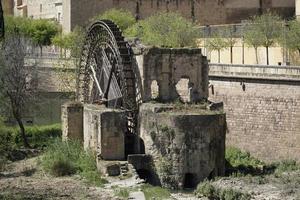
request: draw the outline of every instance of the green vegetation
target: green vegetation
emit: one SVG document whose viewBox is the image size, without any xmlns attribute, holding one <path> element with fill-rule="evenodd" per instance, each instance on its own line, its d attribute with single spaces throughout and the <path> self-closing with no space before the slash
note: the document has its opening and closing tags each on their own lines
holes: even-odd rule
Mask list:
<svg viewBox="0 0 300 200">
<path fill-rule="evenodd" d="M 122 31 L 126 30 L 126 29 L 135 24 L 136 21 L 134 17 L 131 12 L 123 9 L 112 9 L 108 10 L 101 15 L 97 16 L 92 19 L 92 21 L 104 19 L 108 19 L 112 21 L 117 24 Z"/>
<path fill-rule="evenodd" d="M 61 136 L 61 125 L 59 124 L 52 124 L 54 125 L 36 126 L 29 126 L 25 127 L 25 128 L 29 142 L 31 143 L 34 148 L 41 148 L 48 145 L 54 138 L 57 138 Z M 17 148 L 22 146 L 22 140 L 19 133 L 19 129 L 16 127 L 9 127 L 2 124 L 1 126 L 0 124 L 0 151 L 2 150 L 1 145 L 6 146 L 5 148 L 8 149 Z"/>
<path fill-rule="evenodd" d="M 227 147 L 226 150 L 225 158 L 227 162 L 229 162 L 232 167 L 237 167 L 241 166 L 248 167 L 255 167 L 253 168 L 259 167 L 265 163 L 251 156 L 249 152 L 243 152 L 239 149 L 234 147 Z"/>
<path fill-rule="evenodd" d="M 32 19 L 20 17 L 5 16 L 5 26 L 6 30 L 5 32 L 6 36 L 9 35 L 15 34 L 16 32 L 27 38 L 31 39 L 31 40 L 34 44 L 39 46 L 41 49 L 41 55 L 42 53 L 42 46 L 49 45 L 53 44 L 52 43 L 51 41 L 53 37 L 59 33 L 61 28 L 58 24 L 52 21 L 44 19 Z"/>
<path fill-rule="evenodd" d="M 107 181 L 101 178 L 101 174 L 97 171 L 96 160 L 94 155 L 90 152 L 85 151 L 80 143 L 75 141 L 63 142 L 59 139 L 58 139 L 47 148 L 47 150 L 41 159 L 41 164 L 44 170 L 54 176 L 63 176 L 67 175 L 78 174 L 85 178 L 87 183 L 98 186 L 102 186 Z"/>
<path fill-rule="evenodd" d="M 170 191 L 164 188 L 158 187 L 153 186 L 148 184 L 144 184 L 146 185 L 141 186 L 141 190 L 144 192 L 146 199 L 147 200 L 151 200 L 153 199 L 158 200 L 162 200 L 167 199 L 171 197 Z"/>
<path fill-rule="evenodd" d="M 285 45 L 291 50 L 298 51 L 299 55 L 300 53 L 300 22 L 297 20 L 293 20 L 289 22 L 287 24 L 289 28 L 288 30 L 284 30 L 286 31 L 286 35 L 283 35 L 283 37 L 280 41 L 283 46 L 285 46 Z"/>
<path fill-rule="evenodd" d="M 244 193 L 238 190 L 231 189 L 227 189 L 219 188 L 215 187 L 212 183 L 208 181 L 204 181 L 198 185 L 196 191 L 195 189 L 195 194 L 198 198 L 205 197 L 209 199 L 210 200 L 250 200 L 252 196 L 247 193 Z"/>
<path fill-rule="evenodd" d="M 114 195 L 118 197 L 123 200 L 127 200 L 129 196 L 130 190 L 129 188 L 125 188 L 116 187 L 112 188 L 114 189 Z"/>
<path fill-rule="evenodd" d="M 211 35 L 208 39 L 206 43 L 206 47 L 210 50 L 208 51 L 217 51 L 218 53 L 218 63 L 220 63 L 220 52 L 228 47 L 226 40 L 224 40 L 224 37 L 222 31 L 217 31 Z"/>
<path fill-rule="evenodd" d="M 282 36 L 283 21 L 282 20 L 279 16 L 269 12 L 262 15 L 252 17 L 248 26 L 249 27 L 250 25 L 249 32 L 246 29 L 244 37 L 246 42 L 255 48 L 257 46 L 262 46 L 266 48 L 267 64 L 268 66 L 269 64 L 269 47 L 270 47 L 276 44 L 276 43 Z"/>
<path fill-rule="evenodd" d="M 193 26 L 195 25 L 177 13 L 170 12 L 166 13 L 162 12 L 154 15 L 146 19 L 141 21 L 127 29 L 125 32 L 126 36 L 131 37 L 139 37 L 145 44 L 164 47 L 188 47 L 186 46 L 197 47 L 196 40 L 199 36 L 198 29 Z"/>
<path fill-rule="evenodd" d="M 80 27 L 76 26 L 73 31 L 67 34 L 59 34 L 52 38 L 52 43 L 57 46 L 64 50 L 64 56 L 66 59 L 66 50 L 70 50 L 71 52 L 71 57 L 75 58 L 79 58 L 81 53 L 81 49 L 83 45 L 84 39 L 84 30 Z"/>
</svg>

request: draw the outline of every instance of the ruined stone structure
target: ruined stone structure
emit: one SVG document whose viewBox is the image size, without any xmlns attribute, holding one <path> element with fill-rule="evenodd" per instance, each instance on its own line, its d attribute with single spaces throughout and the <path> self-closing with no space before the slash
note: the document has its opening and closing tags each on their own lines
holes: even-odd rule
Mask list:
<svg viewBox="0 0 300 200">
<path fill-rule="evenodd" d="M 267 10 L 271 10 L 280 14 L 286 17 L 290 17 L 295 15 L 295 0 L 193 0 L 195 1 L 187 0 L 122 0 L 64 0 L 63 3 L 63 26 L 66 31 L 70 31 L 77 25 L 84 26 L 89 20 L 91 18 L 102 13 L 107 10 L 113 8 L 121 8 L 129 10 L 135 15 L 141 18 L 145 18 L 159 11 L 177 11 L 187 18 L 194 19 L 201 25 L 221 24 L 230 23 L 239 23 L 243 20 L 248 19 L 250 16 L 258 14 Z M 137 14 L 137 1 L 139 4 L 139 11 Z"/>
<path fill-rule="evenodd" d="M 152 99 L 152 94 L 151 87 L 154 80 L 157 84 L 158 88 L 158 99 L 162 101 L 173 101 L 179 98 L 179 93 L 177 90 L 176 86 L 181 79 L 185 79 L 189 82 L 186 88 L 190 93 L 188 99 L 192 102 L 197 102 L 208 97 L 208 68 L 203 66 L 207 66 L 207 60 L 202 54 L 200 49 L 173 49 L 153 48 L 148 49 L 144 49 L 141 54 L 137 53 L 135 57 L 141 74 L 142 74 L 142 81 L 143 101 L 148 101 Z M 196 67 L 200 65 L 202 67 Z"/>
<path fill-rule="evenodd" d="M 106 108 L 103 104 L 102 106 L 92 105 L 84 105 L 84 112 L 83 116 L 84 120 L 84 127 L 83 131 L 84 139 L 84 149 L 90 149 L 95 152 L 97 152 L 98 159 L 109 160 L 125 160 L 125 137 L 124 130 L 126 130 L 126 125 L 125 112 L 121 110 L 117 110 Z"/>
<path fill-rule="evenodd" d="M 77 97 L 79 101 L 83 103 L 83 128 L 78 124 L 73 123 L 72 119 L 76 118 L 81 110 L 77 110 L 73 118 L 71 113 L 76 111 L 70 104 L 65 106 L 63 115 L 65 119 L 63 124 L 64 134 L 71 138 L 76 138 L 74 134 L 78 134 L 73 129 L 82 131 L 83 142 L 85 149 L 90 149 L 97 154 L 98 169 L 111 175 L 119 175 L 123 170 L 119 170 L 125 165 L 114 161 L 125 160 L 128 156 L 130 165 L 136 166 L 137 173 L 151 183 L 162 185 L 171 188 L 195 187 L 201 180 L 224 174 L 225 160 L 225 145 L 226 119 L 222 109 L 211 111 L 212 107 L 207 106 L 212 102 L 207 102 L 208 92 L 208 65 L 200 50 L 194 49 L 139 48 L 140 53 L 133 55 L 131 47 L 123 39 L 118 28 L 111 21 L 103 20 L 92 25 L 87 35 L 78 72 Z M 188 80 L 185 90 L 189 91 L 189 96 L 186 100 L 189 104 L 179 103 L 181 96 L 176 86 L 183 77 Z M 152 83 L 155 79 L 158 84 L 158 99 L 152 98 Z M 148 165 L 141 165 L 141 161 L 148 163 Z M 168 102 L 168 104 L 162 104 L 157 102 Z M 157 103 L 149 103 L 153 99 Z M 114 160 L 113 164 L 106 160 Z"/>
<path fill-rule="evenodd" d="M 173 105 L 144 103 L 140 108 L 139 120 L 140 128 L 139 135 L 142 140 L 144 148 L 146 154 L 151 155 L 153 158 L 158 177 L 162 185 L 171 188 L 191 188 L 197 186 L 197 184 L 207 178 L 224 175 L 225 169 L 225 144 L 226 122 L 225 114 L 221 111 L 217 112 L 210 111 L 204 106 L 198 105 L 188 106 L 184 108 L 177 107 Z"/>
<path fill-rule="evenodd" d="M 210 64 L 210 99 L 214 101 L 223 101 L 227 117 L 228 131 L 226 141 L 228 146 L 236 146 L 263 160 L 272 162 L 276 160 L 283 160 L 289 159 L 300 160 L 300 68 L 291 66 L 265 66 Z"/>
</svg>

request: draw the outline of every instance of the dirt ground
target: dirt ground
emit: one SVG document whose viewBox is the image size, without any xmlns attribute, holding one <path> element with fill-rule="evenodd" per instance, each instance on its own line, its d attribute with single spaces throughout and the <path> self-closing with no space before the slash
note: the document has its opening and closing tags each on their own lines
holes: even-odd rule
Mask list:
<svg viewBox="0 0 300 200">
<path fill-rule="evenodd" d="M 112 200 L 116 199 L 111 192 L 102 188 L 96 187 L 90 187 L 81 180 L 79 176 L 67 177 L 59 177 L 59 178 L 50 176 L 42 171 L 37 164 L 37 158 L 33 158 L 25 160 L 12 163 L 8 165 L 4 172 L 0 172 L 0 199 L 8 199 L 42 200 L 55 199 L 53 200 L 72 199 L 81 200 L 85 199 L 98 200 L 96 199 L 107 200 Z"/>
<path fill-rule="evenodd" d="M 85 199 L 90 200 L 95 200 L 99 199 L 104 200 L 117 200 L 118 198 L 114 196 L 113 190 L 106 186 L 105 188 L 88 186 L 79 176 L 65 177 L 53 177 L 43 171 L 38 164 L 38 157 L 28 159 L 11 163 L 6 168 L 3 172 L 0 172 L 0 200 L 4 199 L 7 200 L 13 199 L 28 200 L 45 200 L 52 199 L 56 200 L 69 199 L 81 200 Z M 221 178 L 213 182 L 213 185 L 220 188 L 233 188 L 251 194 L 253 200 L 300 200 L 300 171 L 293 171 L 295 172 L 284 173 L 277 177 L 273 175 L 269 175 L 262 177 L 255 176 L 243 177 L 227 177 Z M 171 195 L 173 199 L 184 200 L 192 200 L 197 199 L 192 192 L 185 193 L 179 192 Z M 135 186 L 129 183 L 137 184 L 132 181 L 127 180 L 125 181 L 113 182 L 108 185 L 118 184 L 116 185 L 120 186 L 125 183 L 127 184 L 122 187 L 133 187 Z"/>
</svg>

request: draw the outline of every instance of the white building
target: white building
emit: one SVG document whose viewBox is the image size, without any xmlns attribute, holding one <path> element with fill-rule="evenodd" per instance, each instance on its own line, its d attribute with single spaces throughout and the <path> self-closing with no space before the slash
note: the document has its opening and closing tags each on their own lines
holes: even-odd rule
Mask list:
<svg viewBox="0 0 300 200">
<path fill-rule="evenodd" d="M 14 2 L 14 15 L 17 16 L 30 17 L 36 19 L 41 18 L 46 19 L 50 19 L 58 21 L 60 23 L 62 23 L 62 15 L 63 17 L 62 8 L 62 0 L 13 0 Z"/>
</svg>

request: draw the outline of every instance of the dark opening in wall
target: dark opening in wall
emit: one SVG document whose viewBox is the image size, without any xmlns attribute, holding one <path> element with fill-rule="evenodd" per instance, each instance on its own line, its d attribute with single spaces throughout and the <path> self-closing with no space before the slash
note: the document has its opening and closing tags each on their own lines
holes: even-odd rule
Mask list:
<svg viewBox="0 0 300 200">
<path fill-rule="evenodd" d="M 197 185 L 196 179 L 196 175 L 191 173 L 187 173 L 186 175 L 185 173 L 184 182 L 184 188 L 195 188 Z"/>
<path fill-rule="evenodd" d="M 138 171 L 137 169 L 137 174 L 138 174 L 140 178 L 145 180 L 145 182 L 153 185 L 155 184 L 155 182 L 154 178 L 152 174 L 149 170 L 143 169 L 139 169 Z"/>
</svg>

